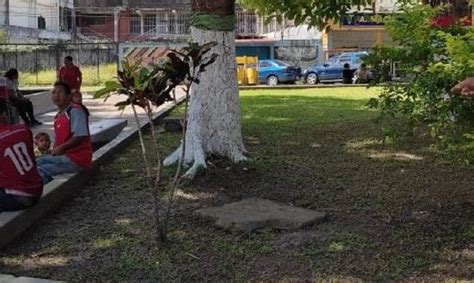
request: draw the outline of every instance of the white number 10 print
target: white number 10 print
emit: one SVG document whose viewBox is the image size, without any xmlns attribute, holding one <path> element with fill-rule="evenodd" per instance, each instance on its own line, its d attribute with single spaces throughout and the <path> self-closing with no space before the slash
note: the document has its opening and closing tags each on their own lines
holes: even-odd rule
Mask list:
<svg viewBox="0 0 474 283">
<path fill-rule="evenodd" d="M 11 159 L 17 170 L 20 175 L 24 175 L 27 172 L 33 168 L 33 162 L 30 157 L 25 143 L 21 142 L 16 144 L 11 147 L 7 148 L 5 151 L 4 157 L 8 157 Z"/>
</svg>

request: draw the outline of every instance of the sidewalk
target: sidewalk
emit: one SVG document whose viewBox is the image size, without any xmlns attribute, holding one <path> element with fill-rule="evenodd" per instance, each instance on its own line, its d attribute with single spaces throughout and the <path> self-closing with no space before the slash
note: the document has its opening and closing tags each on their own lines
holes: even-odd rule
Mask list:
<svg viewBox="0 0 474 283">
<path fill-rule="evenodd" d="M 104 102 L 104 99 L 93 99 L 92 93 L 83 93 L 83 103 L 89 110 L 91 115 L 90 118 L 90 123 L 102 120 L 102 119 L 117 118 L 122 118 L 127 120 L 128 124 L 123 131 L 126 132 L 135 128 L 135 121 L 131 107 L 127 107 L 123 112 L 118 110 L 114 105 L 118 102 L 125 100 L 126 96 L 120 95 L 122 96 L 114 95 L 112 96 Z M 53 124 L 56 111 L 54 111 L 41 115 L 36 118 L 44 124 L 40 126 L 32 127 L 33 135 L 39 132 L 45 132 L 49 134 L 52 140 L 54 139 L 54 133 Z M 144 111 L 139 107 L 136 108 L 139 115 L 141 125 L 145 124 L 149 121 Z M 180 101 L 185 95 L 184 91 L 181 89 L 176 90 L 176 100 Z M 175 102 L 167 102 L 171 104 Z"/>
</svg>

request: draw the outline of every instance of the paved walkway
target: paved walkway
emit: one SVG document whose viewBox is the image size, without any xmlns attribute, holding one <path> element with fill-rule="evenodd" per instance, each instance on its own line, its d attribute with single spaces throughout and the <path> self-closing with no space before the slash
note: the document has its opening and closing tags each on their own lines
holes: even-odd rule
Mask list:
<svg viewBox="0 0 474 283">
<path fill-rule="evenodd" d="M 120 118 L 127 119 L 129 125 L 124 129 L 124 133 L 135 128 L 135 121 L 131 107 L 127 107 L 123 112 L 119 111 L 114 105 L 118 102 L 125 100 L 127 98 L 121 94 L 121 96 L 115 95 L 112 96 L 104 102 L 104 99 L 93 99 L 92 94 L 83 93 L 83 103 L 89 110 L 91 114 L 90 119 L 90 123 L 104 119 L 111 118 Z M 57 111 L 54 111 L 38 116 L 37 119 L 44 123 L 42 125 L 31 128 L 34 135 L 40 131 L 49 133 L 52 140 L 54 136 L 53 121 Z M 137 107 L 141 124 L 144 124 L 148 122 L 148 118 L 146 116 L 144 111 L 139 107 Z M 176 93 L 176 98 L 179 102 L 185 95 L 184 91 L 180 88 Z M 167 102 L 171 104 L 175 102 Z"/>
</svg>

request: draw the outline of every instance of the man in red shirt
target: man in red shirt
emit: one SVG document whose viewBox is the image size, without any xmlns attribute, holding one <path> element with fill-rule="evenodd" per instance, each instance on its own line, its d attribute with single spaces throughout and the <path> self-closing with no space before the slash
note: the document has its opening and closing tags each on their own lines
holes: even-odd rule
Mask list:
<svg viewBox="0 0 474 283">
<path fill-rule="evenodd" d="M 71 90 L 68 84 L 64 82 L 56 82 L 52 94 L 52 100 L 58 107 L 59 111 L 54 120 L 55 142 L 51 156 L 40 157 L 37 161 L 40 174 L 45 184 L 51 181 L 53 176 L 59 175 L 65 173 L 72 173 L 80 171 L 82 169 L 90 169 L 92 160 L 92 148 L 91 144 L 87 117 L 81 106 L 72 102 L 72 97 Z"/>
<path fill-rule="evenodd" d="M 0 98 L 0 212 L 20 210 L 35 204 L 41 196 L 43 187 L 42 181 L 39 175 L 33 150 L 33 143 L 32 134 L 26 125 L 22 124 L 12 125 L 9 122 L 7 101 L 3 98 Z"/>
<path fill-rule="evenodd" d="M 82 82 L 82 74 L 79 68 L 73 64 L 73 59 L 71 56 L 67 56 L 64 60 L 64 66 L 62 66 L 59 72 L 59 81 L 62 81 L 68 84 L 72 91 L 73 93 L 74 91 L 75 90 L 80 91 L 80 89 Z"/>
</svg>

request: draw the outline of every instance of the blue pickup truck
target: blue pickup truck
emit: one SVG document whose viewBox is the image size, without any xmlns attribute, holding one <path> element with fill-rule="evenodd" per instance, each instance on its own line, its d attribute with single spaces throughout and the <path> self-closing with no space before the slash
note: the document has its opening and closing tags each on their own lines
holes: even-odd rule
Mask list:
<svg viewBox="0 0 474 283">
<path fill-rule="evenodd" d="M 338 82 L 342 81 L 342 77 L 344 66 L 347 62 L 350 66 L 350 69 L 354 71 L 358 69 L 361 63 L 363 58 L 369 54 L 364 51 L 358 51 L 356 52 L 348 52 L 342 53 L 338 55 L 330 57 L 328 61 L 321 65 L 313 65 L 311 66 L 303 72 L 303 76 L 304 80 L 307 84 L 316 84 L 320 82 Z"/>
</svg>

